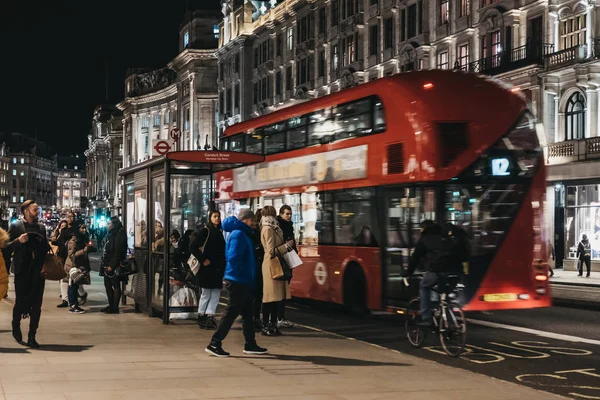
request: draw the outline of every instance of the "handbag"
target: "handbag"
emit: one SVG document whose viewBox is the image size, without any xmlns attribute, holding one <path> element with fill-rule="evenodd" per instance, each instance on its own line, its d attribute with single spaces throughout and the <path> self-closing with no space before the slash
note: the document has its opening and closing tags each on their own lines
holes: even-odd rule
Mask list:
<svg viewBox="0 0 600 400">
<path fill-rule="evenodd" d="M 288 251 L 287 253 L 283 255 L 283 257 L 285 261 L 290 268 L 291 269 L 297 268 L 299 266 L 303 264 L 303 263 L 296 251 L 294 251 L 291 247 L 287 246 L 288 247 Z"/>
<path fill-rule="evenodd" d="M 116 270 L 117 277 L 118 276 L 126 276 L 135 274 L 140 271 L 139 270 L 137 263 L 134 257 L 132 257 L 127 259 L 120 262 L 119 266 Z"/>
<path fill-rule="evenodd" d="M 275 256 L 270 259 L 270 263 L 269 265 L 272 279 L 276 280 L 286 281 L 292 278 L 291 268 L 287 264 L 283 258 L 279 256 Z"/>
<path fill-rule="evenodd" d="M 67 276 L 66 272 L 64 271 L 64 267 L 62 261 L 59 257 L 55 255 L 51 248 L 48 253 L 45 254 L 41 274 L 44 279 L 49 280 L 57 281 L 61 280 Z"/>
<path fill-rule="evenodd" d="M 197 275 L 201 265 L 200 261 L 192 254 L 191 254 L 187 261 L 187 263 L 192 271 L 193 275 Z M 207 229 L 208 233 L 207 232 L 207 237 L 204 243 L 199 249 L 204 255 L 204 250 L 207 244 L 210 237 L 210 229 Z"/>
</svg>

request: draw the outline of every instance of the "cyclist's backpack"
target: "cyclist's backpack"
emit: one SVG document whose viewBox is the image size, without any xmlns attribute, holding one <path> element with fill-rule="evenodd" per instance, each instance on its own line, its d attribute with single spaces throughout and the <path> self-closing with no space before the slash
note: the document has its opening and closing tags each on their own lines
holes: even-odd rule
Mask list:
<svg viewBox="0 0 600 400">
<path fill-rule="evenodd" d="M 429 259 L 430 269 L 432 272 L 441 273 L 457 273 L 461 271 L 462 265 L 461 248 L 460 241 L 453 230 L 451 226 L 442 226 L 441 244 L 439 249 L 432 252 Z"/>
</svg>

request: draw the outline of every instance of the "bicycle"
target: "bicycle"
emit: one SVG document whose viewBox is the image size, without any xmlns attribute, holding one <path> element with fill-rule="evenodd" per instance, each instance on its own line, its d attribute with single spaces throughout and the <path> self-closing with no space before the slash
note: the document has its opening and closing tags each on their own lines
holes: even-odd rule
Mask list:
<svg viewBox="0 0 600 400">
<path fill-rule="evenodd" d="M 412 299 L 408 305 L 405 314 L 405 327 L 408 339 L 412 346 L 420 348 L 423 344 L 429 331 L 438 334 L 440 342 L 446 354 L 452 357 L 458 357 L 464 350 L 467 332 L 467 325 L 463 310 L 458 303 L 450 299 L 452 294 L 456 295 L 456 286 L 460 279 L 459 275 L 450 275 L 438 278 L 438 283 L 431 289 L 439 295 L 439 302 L 434 308 L 433 320 L 431 326 L 427 327 L 417 325 L 420 315 L 419 311 L 420 307 L 419 297 Z M 408 281 L 405 277 L 404 280 L 405 285 L 409 286 Z"/>
</svg>

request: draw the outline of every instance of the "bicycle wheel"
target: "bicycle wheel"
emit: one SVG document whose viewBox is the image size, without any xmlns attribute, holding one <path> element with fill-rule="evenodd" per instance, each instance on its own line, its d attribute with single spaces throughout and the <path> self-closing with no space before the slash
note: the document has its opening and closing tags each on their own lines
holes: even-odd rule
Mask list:
<svg viewBox="0 0 600 400">
<path fill-rule="evenodd" d="M 446 315 L 445 320 L 442 315 L 439 318 L 439 338 L 444 350 L 449 356 L 458 357 L 463 352 L 466 341 L 467 329 L 466 320 L 463 312 L 460 306 L 455 303 L 449 303 L 445 311 Z"/>
<path fill-rule="evenodd" d="M 419 311 L 420 307 L 419 302 L 419 298 L 412 300 L 409 304 L 406 310 L 405 317 L 405 328 L 408 340 L 415 347 L 421 347 L 427 335 L 428 329 L 426 328 L 420 327 L 416 324 L 420 320 L 419 315 Z"/>
</svg>

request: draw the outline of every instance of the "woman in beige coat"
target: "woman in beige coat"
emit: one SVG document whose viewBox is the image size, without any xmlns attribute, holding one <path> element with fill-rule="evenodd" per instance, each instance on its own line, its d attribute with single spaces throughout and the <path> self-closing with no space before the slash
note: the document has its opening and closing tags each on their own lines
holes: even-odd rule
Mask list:
<svg viewBox="0 0 600 400">
<path fill-rule="evenodd" d="M 292 243 L 285 243 L 283 233 L 280 228 L 276 218 L 277 214 L 275 208 L 271 206 L 265 206 L 262 210 L 262 217 L 260 223 L 260 230 L 261 242 L 264 249 L 264 257 L 262 265 L 263 285 L 263 325 L 262 334 L 266 336 L 271 336 L 282 335 L 277 327 L 279 302 L 285 299 L 291 299 L 289 287 L 289 283 L 286 281 L 272 279 L 271 270 L 271 260 L 277 256 L 281 256 L 289 251 Z"/>
</svg>

